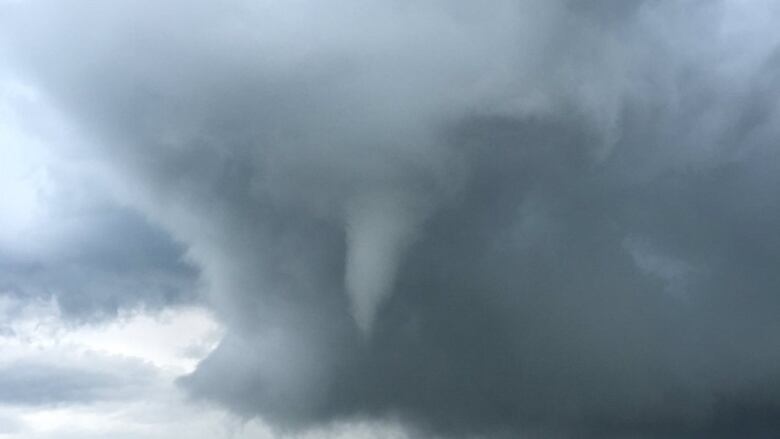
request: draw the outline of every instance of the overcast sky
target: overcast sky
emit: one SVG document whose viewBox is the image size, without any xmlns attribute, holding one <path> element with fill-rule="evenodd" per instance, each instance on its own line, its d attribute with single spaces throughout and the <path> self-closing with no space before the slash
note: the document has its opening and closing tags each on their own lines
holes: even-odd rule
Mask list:
<svg viewBox="0 0 780 439">
<path fill-rule="evenodd" d="M 0 0 L 0 438 L 419 439 L 780 437 L 780 9 L 775 0 L 328 0 Z"/>
</svg>

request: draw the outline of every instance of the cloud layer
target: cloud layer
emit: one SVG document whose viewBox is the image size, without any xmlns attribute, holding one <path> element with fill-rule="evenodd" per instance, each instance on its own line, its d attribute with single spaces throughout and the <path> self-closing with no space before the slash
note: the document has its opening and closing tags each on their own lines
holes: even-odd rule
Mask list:
<svg viewBox="0 0 780 439">
<path fill-rule="evenodd" d="M 181 382 L 196 397 L 216 401 L 247 417 L 260 416 L 282 427 L 305 427 L 344 419 L 398 417 L 423 430 L 459 437 L 472 434 L 514 437 L 521 432 L 602 437 L 628 435 L 712 437 L 776 432 L 780 398 L 776 368 L 780 278 L 778 120 L 778 7 L 769 1 L 497 1 L 484 6 L 458 1 L 221 2 L 118 1 L 104 4 L 72 1 L 4 3 L 0 23 L 5 75 L 41 91 L 86 141 L 74 149 L 110 174 L 112 196 L 144 219 L 165 229 L 183 250 L 150 233 L 139 240 L 140 261 L 140 279 L 149 279 L 148 271 L 178 272 L 182 252 L 199 270 L 208 303 L 229 331 L 218 348 Z M 106 226 L 105 234 L 121 241 L 133 226 Z M 129 267 L 110 251 L 105 264 Z M 102 295 L 63 295 L 93 303 Z M 151 240 L 172 246 L 151 252 Z"/>
</svg>

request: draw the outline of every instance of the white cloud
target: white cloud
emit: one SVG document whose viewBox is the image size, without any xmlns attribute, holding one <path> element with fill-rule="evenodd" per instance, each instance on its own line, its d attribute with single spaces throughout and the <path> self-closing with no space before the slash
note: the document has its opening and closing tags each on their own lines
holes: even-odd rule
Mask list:
<svg viewBox="0 0 780 439">
<path fill-rule="evenodd" d="M 358 438 L 397 439 L 406 438 L 407 434 L 400 424 L 391 422 L 342 422 L 297 434 L 276 432 L 260 420 L 243 421 L 216 407 L 191 401 L 173 382 L 181 374 L 191 371 L 199 360 L 206 356 L 219 340 L 222 328 L 205 309 L 193 307 L 167 310 L 156 314 L 134 313 L 105 323 L 76 326 L 61 319 L 55 302 L 22 303 L 7 296 L 0 296 L 0 319 L 6 322 L 0 334 L 0 368 L 33 363 L 44 371 L 65 367 L 71 372 L 84 372 L 64 385 L 87 388 L 91 383 L 79 383 L 75 379 L 104 374 L 114 374 L 110 386 L 81 400 L 0 402 L 0 439 L 134 438 L 157 439 L 184 437 L 191 439 L 268 439 L 280 437 L 294 439 L 339 439 Z M 54 399 L 58 394 L 73 395 L 69 391 L 48 392 Z M 47 386 L 42 380 L 26 382 L 34 386 Z"/>
</svg>

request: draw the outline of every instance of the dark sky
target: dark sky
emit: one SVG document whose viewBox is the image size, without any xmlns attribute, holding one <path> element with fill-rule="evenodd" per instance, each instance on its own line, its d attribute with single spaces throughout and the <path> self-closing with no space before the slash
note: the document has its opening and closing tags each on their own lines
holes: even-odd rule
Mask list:
<svg viewBox="0 0 780 439">
<path fill-rule="evenodd" d="M 101 188 L 77 197 L 56 183 L 50 192 L 56 246 L 0 234 L 0 292 L 22 302 L 54 297 L 71 325 L 114 318 L 129 309 L 159 310 L 194 304 L 208 308 L 226 331 L 218 347 L 176 383 L 194 400 L 211 402 L 245 419 L 259 418 L 284 432 L 304 430 L 347 420 L 401 420 L 411 436 L 455 438 L 574 437 L 724 438 L 780 436 L 780 30 L 780 5 L 770 0 L 664 1 L 497 0 L 492 2 L 380 0 L 292 1 L 29 1 L 0 1 L 0 70 L 4 80 L 33 89 L 57 111 L 57 127 L 29 111 L 19 124 L 57 144 L 50 155 L 87 165 L 93 174 L 67 180 Z M 0 365 L 0 403 L 79 399 L 112 384 L 100 371 L 30 371 L 18 380 L 11 365 Z M 58 384 L 47 395 L 24 392 L 25 381 L 58 374 L 86 384 L 85 394 Z M 21 209 L 20 187 L 0 180 L 8 212 Z"/>
</svg>

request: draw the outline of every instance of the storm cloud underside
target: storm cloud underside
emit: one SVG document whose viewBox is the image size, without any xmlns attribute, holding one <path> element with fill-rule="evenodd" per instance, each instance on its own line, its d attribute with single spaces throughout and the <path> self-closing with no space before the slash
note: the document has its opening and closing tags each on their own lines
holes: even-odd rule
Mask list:
<svg viewBox="0 0 780 439">
<path fill-rule="evenodd" d="M 770 1 L 497 1 L 484 4 L 463 1 L 181 2 L 67 0 L 3 2 L 0 24 L 2 67 L 40 89 L 87 141 L 77 149 L 110 170 L 120 202 L 169 232 L 198 270 L 205 300 L 228 329 L 224 340 L 181 384 L 195 397 L 215 401 L 246 417 L 260 416 L 278 426 L 298 428 L 346 419 L 397 416 L 419 429 L 458 438 L 472 434 L 514 437 L 523 432 L 602 437 L 642 434 L 661 437 L 711 437 L 780 432 L 780 343 L 780 257 L 779 56 L 778 6 Z"/>
</svg>

